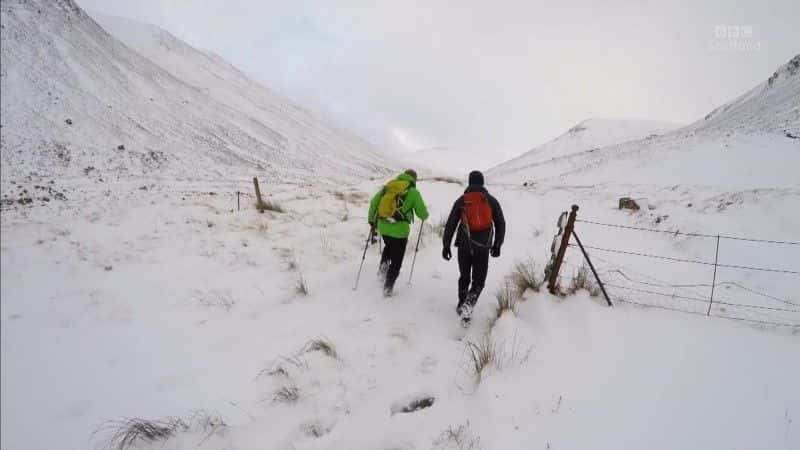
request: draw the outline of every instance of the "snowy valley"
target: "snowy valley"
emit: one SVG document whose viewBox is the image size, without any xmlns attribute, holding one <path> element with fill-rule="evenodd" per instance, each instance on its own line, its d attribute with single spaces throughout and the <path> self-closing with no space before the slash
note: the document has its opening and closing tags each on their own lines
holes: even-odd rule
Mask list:
<svg viewBox="0 0 800 450">
<path fill-rule="evenodd" d="M 2 246 L 1 251 L 2 449 L 55 449 L 281 449 L 795 449 L 800 447 L 800 298 L 800 173 L 800 54 L 765 78 L 764 83 L 688 126 L 634 119 L 589 119 L 549 143 L 486 171 L 487 188 L 502 202 L 509 228 L 502 256 L 494 259 L 470 329 L 461 329 L 455 312 L 458 265 L 441 257 L 441 224 L 465 186 L 421 169 L 420 188 L 432 217 L 412 227 L 412 238 L 422 235 L 412 280 L 408 282 L 415 241 L 410 239 L 396 297 L 384 300 L 377 277 L 378 245 L 369 246 L 358 291 L 353 287 L 367 236 L 367 202 L 404 163 L 257 84 L 217 55 L 195 49 L 162 29 L 130 20 L 87 13 L 70 0 L 2 2 Z M 541 287 L 518 291 L 520 273 L 540 282 L 561 212 L 579 204 L 576 229 L 615 305 L 609 308 L 593 281 L 575 281 L 587 272 L 579 248 L 568 247 L 558 296 Z M 270 210 L 260 214 L 254 207 L 252 177 L 258 177 Z M 618 209 L 621 196 L 635 199 L 637 210 Z M 508 292 L 514 306 L 500 309 L 496 297 Z"/>
</svg>

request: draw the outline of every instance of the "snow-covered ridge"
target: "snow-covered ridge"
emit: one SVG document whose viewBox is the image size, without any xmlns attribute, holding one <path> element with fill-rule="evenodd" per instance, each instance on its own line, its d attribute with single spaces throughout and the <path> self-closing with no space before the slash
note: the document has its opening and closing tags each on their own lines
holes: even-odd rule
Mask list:
<svg viewBox="0 0 800 450">
<path fill-rule="evenodd" d="M 637 140 L 662 134 L 680 127 L 677 124 L 643 119 L 629 118 L 592 118 L 580 122 L 558 137 L 529 151 L 518 157 L 505 162 L 492 169 L 493 173 L 500 174 L 537 164 L 595 149 L 624 142 Z"/>
<path fill-rule="evenodd" d="M 2 13 L 2 173 L 4 179 L 35 174 L 42 176 L 81 176 L 88 167 L 96 177 L 106 180 L 144 175 L 183 178 L 245 178 L 262 172 L 274 180 L 308 179 L 335 174 L 339 177 L 363 177 L 385 172 L 392 161 L 358 137 L 341 130 L 267 90 L 217 56 L 193 48 L 161 29 L 131 21 L 100 19 L 125 44 L 108 33 L 71 0 L 4 2 Z"/>
<path fill-rule="evenodd" d="M 717 129 L 750 133 L 788 133 L 794 136 L 800 136 L 800 53 L 780 67 L 765 81 L 731 102 L 717 108 L 688 128 L 694 129 Z"/>
</svg>

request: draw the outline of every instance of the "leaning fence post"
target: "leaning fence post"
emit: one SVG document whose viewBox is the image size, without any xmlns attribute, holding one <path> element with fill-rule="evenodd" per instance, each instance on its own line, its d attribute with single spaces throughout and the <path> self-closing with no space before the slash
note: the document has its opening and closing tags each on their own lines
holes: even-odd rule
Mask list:
<svg viewBox="0 0 800 450">
<path fill-rule="evenodd" d="M 559 272 L 568 243 L 571 234 L 573 233 L 574 223 L 576 219 L 576 215 L 579 208 L 577 205 L 572 205 L 571 209 L 561 242 L 560 246 L 553 265 L 550 269 L 549 274 L 548 289 L 551 294 L 556 294 L 555 289 Z"/>
<path fill-rule="evenodd" d="M 588 264 L 607 302 L 608 306 L 613 306 L 613 305 L 598 274 L 582 244 L 578 236 L 573 229 L 572 233 L 575 238 L 578 245 L 584 256 L 584 257 Z"/>
<path fill-rule="evenodd" d="M 257 177 L 254 177 L 253 180 L 255 190 L 256 198 L 256 207 L 260 213 L 263 213 L 265 209 L 265 206 L 262 200 L 262 199 L 258 182 Z"/>
<path fill-rule="evenodd" d="M 707 312 L 707 316 L 710 316 L 710 312 L 712 307 L 715 288 L 716 280 L 716 276 L 718 263 L 719 245 L 720 241 L 720 237 L 718 234 L 716 237 L 716 248 L 714 266 L 714 270 L 713 274 L 711 292 L 709 304 Z"/>
</svg>

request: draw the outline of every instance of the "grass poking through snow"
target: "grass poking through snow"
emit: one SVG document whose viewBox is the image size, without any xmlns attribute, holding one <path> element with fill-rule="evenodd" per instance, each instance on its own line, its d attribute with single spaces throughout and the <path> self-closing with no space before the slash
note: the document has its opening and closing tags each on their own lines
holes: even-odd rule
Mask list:
<svg viewBox="0 0 800 450">
<path fill-rule="evenodd" d="M 339 359 L 339 355 L 333 342 L 326 338 L 315 338 L 306 343 L 300 353 L 320 352 L 333 359 Z"/>
<path fill-rule="evenodd" d="M 516 262 L 512 271 L 509 277 L 520 297 L 526 290 L 531 290 L 535 292 L 539 292 L 544 282 L 544 276 L 541 272 L 537 264 L 531 259 Z"/>
<path fill-rule="evenodd" d="M 498 290 L 495 294 L 496 302 L 497 300 L 496 313 L 496 318 L 499 319 L 505 311 L 509 311 L 516 315 L 516 308 L 518 295 L 513 286 L 510 282 L 505 282 Z"/>
<path fill-rule="evenodd" d="M 479 437 L 473 437 L 469 429 L 469 421 L 458 426 L 451 426 L 441 433 L 434 441 L 434 449 L 439 450 L 477 450 L 481 449 Z"/>
</svg>

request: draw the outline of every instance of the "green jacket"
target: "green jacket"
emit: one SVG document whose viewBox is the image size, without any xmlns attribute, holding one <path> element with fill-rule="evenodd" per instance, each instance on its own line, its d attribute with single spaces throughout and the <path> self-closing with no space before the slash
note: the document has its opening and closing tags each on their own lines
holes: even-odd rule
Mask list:
<svg viewBox="0 0 800 450">
<path fill-rule="evenodd" d="M 409 175 L 402 173 L 395 179 L 409 182 L 410 186 L 404 198 L 403 206 L 401 208 L 401 213 L 408 221 L 392 222 L 381 219 L 377 219 L 377 229 L 379 234 L 395 238 L 406 239 L 410 233 L 410 225 L 413 221 L 415 215 L 424 221 L 428 218 L 429 213 L 420 193 L 416 188 L 415 180 Z M 373 224 L 376 220 L 378 204 L 383 193 L 382 189 L 376 193 L 371 201 L 368 213 L 368 221 Z"/>
</svg>

